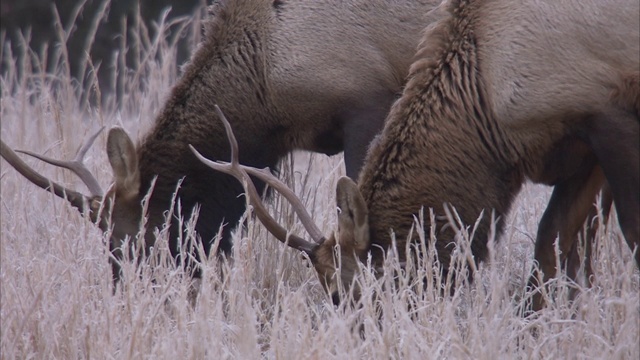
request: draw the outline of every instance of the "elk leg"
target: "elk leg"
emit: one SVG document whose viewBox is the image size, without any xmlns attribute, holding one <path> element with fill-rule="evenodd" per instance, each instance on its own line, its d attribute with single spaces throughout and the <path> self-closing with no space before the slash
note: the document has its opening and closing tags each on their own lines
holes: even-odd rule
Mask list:
<svg viewBox="0 0 640 360">
<path fill-rule="evenodd" d="M 587 217 L 586 229 L 584 241 L 584 259 L 581 259 L 578 247 L 579 242 L 575 241 L 573 246 L 568 256 L 566 269 L 568 277 L 572 279 L 577 279 L 581 260 L 584 265 L 584 276 L 587 280 L 587 285 L 591 286 L 593 271 L 591 264 L 592 249 L 595 243 L 599 223 L 606 224 L 609 218 L 611 207 L 613 204 L 612 194 L 608 185 L 605 180 L 601 194 L 601 220 L 597 222 L 598 212 L 598 206 L 593 206 Z"/>
<path fill-rule="evenodd" d="M 555 240 L 559 235 L 560 262 L 564 263 L 573 247 L 576 238 L 593 206 L 594 200 L 604 181 L 602 170 L 595 164 L 592 158 L 583 161 L 579 168 L 573 175 L 557 184 L 554 189 L 552 196 L 539 225 L 535 248 L 535 259 L 540 267 L 533 271 L 528 283 L 528 290 L 532 290 L 541 286 L 538 279 L 542 277 L 543 283 L 554 277 L 558 270 L 556 266 L 556 255 L 554 247 Z M 540 292 L 536 292 L 533 297 L 531 305 L 532 310 L 537 311 L 541 309 L 544 303 Z"/>
<path fill-rule="evenodd" d="M 627 112 L 618 111 L 594 116 L 591 120 L 587 135 L 591 147 L 598 158 L 610 187 L 618 215 L 619 223 L 625 238 L 631 250 L 635 252 L 636 263 L 640 267 L 640 237 L 640 117 Z"/>
</svg>

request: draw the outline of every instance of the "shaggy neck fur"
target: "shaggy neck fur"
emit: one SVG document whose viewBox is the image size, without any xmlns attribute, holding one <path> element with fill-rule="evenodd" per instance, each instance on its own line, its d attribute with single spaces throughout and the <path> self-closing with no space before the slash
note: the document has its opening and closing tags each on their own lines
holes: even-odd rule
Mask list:
<svg viewBox="0 0 640 360">
<path fill-rule="evenodd" d="M 141 175 L 141 196 L 145 195 L 153 178 L 157 176 L 149 208 L 149 226 L 161 226 L 179 180 L 184 179 L 178 195 L 183 210 L 181 215 L 188 220 L 195 205 L 200 205 L 199 218 L 196 229 L 203 242 L 204 250 L 208 254 L 221 223 L 229 223 L 220 244 L 220 250 L 226 253 L 230 252 L 229 228 L 233 227 L 244 211 L 245 199 L 237 195 L 243 193 L 241 184 L 231 177 L 211 170 L 198 161 L 187 146 L 192 145 L 205 156 L 211 159 L 228 160 L 230 155 L 227 137 L 223 127 L 214 110 L 214 104 L 218 104 L 232 124 L 236 125 L 233 130 L 240 145 L 240 161 L 244 164 L 259 167 L 274 167 L 285 151 L 258 141 L 270 139 L 268 135 L 241 124 L 262 123 L 273 114 L 265 71 L 265 65 L 268 55 L 264 45 L 269 29 L 268 23 L 273 15 L 270 7 L 243 6 L 242 2 L 230 2 L 211 7 L 212 19 L 206 26 L 205 41 L 185 69 L 185 73 L 173 90 L 153 129 L 139 147 L 139 159 Z M 177 255 L 179 247 L 177 226 L 171 226 L 170 245 L 173 254 Z M 263 184 L 256 184 L 260 192 Z"/>
<path fill-rule="evenodd" d="M 393 107 L 381 134 L 371 147 L 358 185 L 369 207 L 372 250 L 389 248 L 390 228 L 395 232 L 399 252 L 404 259 L 405 241 L 413 222 L 413 217 L 422 207 L 434 209 L 436 216 L 444 216 L 443 203 L 454 206 L 464 223 L 472 226 L 483 212 L 471 249 L 477 261 L 487 256 L 487 239 L 492 217 L 501 218 L 507 211 L 523 180 L 523 175 L 517 163 L 518 156 L 497 122 L 490 107 L 478 69 L 477 45 L 473 30 L 474 18 L 470 15 L 471 5 L 463 1 L 450 10 L 453 15 L 440 21 L 424 40 L 418 53 L 419 60 L 411 67 L 410 78 L 402 97 Z M 446 220 L 436 224 L 437 250 L 440 260 L 446 269 L 452 247 L 448 246 L 456 234 L 451 230 L 441 231 Z"/>
</svg>

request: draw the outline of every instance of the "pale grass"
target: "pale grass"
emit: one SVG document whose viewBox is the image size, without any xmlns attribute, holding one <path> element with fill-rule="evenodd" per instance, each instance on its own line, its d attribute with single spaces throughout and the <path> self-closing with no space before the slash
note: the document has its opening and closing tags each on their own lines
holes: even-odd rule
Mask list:
<svg viewBox="0 0 640 360">
<path fill-rule="evenodd" d="M 600 231 L 594 262 L 595 279 L 593 288 L 581 288 L 575 302 L 568 301 L 569 282 L 565 278 L 555 279 L 551 305 L 535 317 L 523 318 L 519 309 L 527 295 L 523 289 L 532 265 L 533 239 L 550 192 L 548 188 L 526 184 L 514 207 L 503 235 L 492 246 L 491 261 L 481 265 L 471 285 L 459 278 L 453 296 L 442 296 L 431 281 L 422 282 L 415 279 L 436 279 L 433 257 L 427 257 L 418 264 L 409 263 L 403 273 L 392 251 L 385 265 L 385 275 L 377 280 L 365 264 L 361 284 L 363 296 L 356 306 L 333 306 L 304 258 L 276 241 L 247 213 L 241 230 L 235 232 L 233 257 L 225 262 L 213 257 L 202 264 L 204 275 L 194 302 L 190 277 L 168 260 L 166 234 L 161 233 L 150 260 L 137 267 L 134 260 L 124 262 L 122 284 L 114 292 L 108 261 L 106 236 L 62 201 L 30 184 L 3 161 L 1 170 L 0 311 L 0 355 L 2 359 L 145 359 L 499 359 L 637 359 L 640 355 L 640 303 L 638 270 L 616 224 Z M 148 39 L 137 24 L 142 48 L 137 69 L 127 71 L 115 63 L 114 77 L 127 96 L 118 106 L 116 99 L 91 105 L 89 92 L 97 90 L 95 79 L 87 80 L 82 88 L 68 78 L 63 55 L 55 75 L 45 74 L 38 65 L 43 57 L 32 52 L 27 63 L 12 62 L 2 79 L 1 136 L 11 147 L 44 153 L 56 157 L 71 157 L 85 138 L 100 126 L 121 125 L 138 140 L 151 125 L 172 84 L 176 82 L 174 44 L 162 37 Z M 335 229 L 334 187 L 343 172 L 342 158 L 298 153 L 283 162 L 281 173 L 304 198 L 320 228 L 328 233 Z M 105 188 L 112 179 L 104 151 L 106 136 L 102 134 L 86 160 Z M 305 230 L 278 195 L 269 206 L 286 227 L 302 235 Z M 83 188 L 72 175 L 30 159 L 28 163 L 43 173 L 74 188 Z M 198 31 L 198 18 L 182 24 L 185 30 Z M 462 245 L 457 258 L 463 261 L 468 254 Z M 12 56 L 3 43 L 3 56 Z M 86 74 L 93 74 L 89 63 Z"/>
</svg>

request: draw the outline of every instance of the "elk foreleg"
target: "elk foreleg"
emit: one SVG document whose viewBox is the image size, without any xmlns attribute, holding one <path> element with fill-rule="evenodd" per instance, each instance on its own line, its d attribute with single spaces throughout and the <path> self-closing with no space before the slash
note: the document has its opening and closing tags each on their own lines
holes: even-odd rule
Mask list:
<svg viewBox="0 0 640 360">
<path fill-rule="evenodd" d="M 607 183 L 605 182 L 602 189 L 600 201 L 601 214 L 597 206 L 593 206 L 587 217 L 586 227 L 584 235 L 585 237 L 583 242 L 584 250 L 584 258 L 581 258 L 581 253 L 578 249 L 579 242 L 575 241 L 573 246 L 568 256 L 566 268 L 568 277 L 572 279 L 577 279 L 581 261 L 584 266 L 584 276 L 588 281 L 590 287 L 593 273 L 591 259 L 593 248 L 597 234 L 599 224 L 607 224 L 613 202 L 611 191 Z M 598 214 L 602 216 L 598 222 Z"/>
<path fill-rule="evenodd" d="M 619 223 L 625 238 L 631 250 L 635 252 L 636 263 L 640 268 L 640 214 L 640 118 L 631 112 L 619 111 L 611 111 L 591 117 L 587 134 L 587 138 L 591 147 L 598 158 L 610 187 L 617 212 Z"/>
<path fill-rule="evenodd" d="M 595 199 L 604 182 L 604 176 L 600 167 L 595 164 L 592 158 L 583 160 L 581 165 L 573 175 L 556 184 L 552 196 L 539 225 L 535 247 L 535 259 L 539 267 L 534 270 L 529 280 L 528 289 L 532 290 L 537 288 L 557 274 L 557 260 L 554 245 L 557 237 L 559 241 L 560 259 L 559 263 L 564 264 L 571 250 L 576 251 L 574 245 L 577 237 L 587 218 L 589 226 L 597 214 L 594 205 Z M 541 292 L 536 292 L 532 298 L 531 309 L 535 311 L 540 310 L 544 304 Z M 573 269 L 569 269 L 571 277 L 576 275 Z M 592 238 L 587 238 L 586 243 L 592 242 Z"/>
</svg>

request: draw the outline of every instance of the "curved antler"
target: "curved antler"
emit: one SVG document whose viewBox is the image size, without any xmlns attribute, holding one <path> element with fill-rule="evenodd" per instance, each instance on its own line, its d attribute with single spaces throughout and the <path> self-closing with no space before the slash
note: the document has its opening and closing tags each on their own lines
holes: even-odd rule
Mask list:
<svg viewBox="0 0 640 360">
<path fill-rule="evenodd" d="M 85 210 L 85 205 L 91 198 L 79 192 L 67 188 L 39 174 L 23 161 L 10 147 L 0 140 L 0 155 L 24 177 L 35 185 L 47 191 L 52 191 L 57 196 L 66 200 L 83 214 Z M 82 161 L 86 153 L 104 127 L 86 141 L 80 150 L 73 161 L 61 161 L 49 158 L 27 151 L 17 151 L 34 157 L 53 165 L 69 169 L 78 175 L 87 186 L 94 197 L 102 197 L 103 192 L 95 178 L 84 165 Z"/>
<path fill-rule="evenodd" d="M 55 182 L 39 174 L 19 158 L 16 153 L 1 140 L 0 141 L 0 155 L 23 176 L 32 183 L 41 188 L 48 191 L 52 191 L 55 195 L 68 201 L 81 212 L 83 212 L 86 198 L 83 194 L 66 188 Z"/>
<path fill-rule="evenodd" d="M 64 161 L 50 158 L 28 151 L 20 150 L 16 150 L 16 152 L 22 153 L 36 158 L 49 164 L 70 170 L 78 176 L 88 188 L 92 196 L 103 196 L 103 191 L 96 179 L 86 167 L 83 162 L 87 152 L 93 144 L 98 135 L 103 131 L 104 127 L 103 125 L 93 136 L 91 136 L 79 150 L 74 159 L 70 161 Z"/>
<path fill-rule="evenodd" d="M 298 250 L 311 254 L 325 239 L 322 233 L 317 227 L 297 196 L 282 182 L 274 176 L 266 169 L 257 169 L 239 164 L 238 155 L 238 145 L 230 125 L 223 113 L 216 104 L 215 108 L 218 115 L 224 124 L 231 147 L 231 162 L 212 161 L 202 156 L 193 146 L 189 145 L 191 149 L 199 160 L 213 169 L 233 176 L 242 183 L 257 216 L 267 229 L 279 240 Z M 310 242 L 296 235 L 288 233 L 268 212 L 261 200 L 249 174 L 256 176 L 280 193 L 291 203 L 294 210 L 315 243 Z"/>
</svg>

